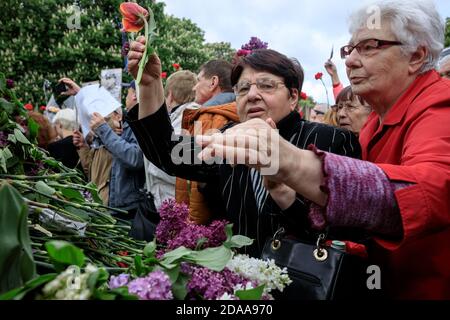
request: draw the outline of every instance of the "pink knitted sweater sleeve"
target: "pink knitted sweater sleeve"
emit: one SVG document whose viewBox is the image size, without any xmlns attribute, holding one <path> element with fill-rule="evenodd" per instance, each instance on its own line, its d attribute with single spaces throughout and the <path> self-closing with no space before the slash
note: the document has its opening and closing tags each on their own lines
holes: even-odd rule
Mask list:
<svg viewBox="0 0 450 320">
<path fill-rule="evenodd" d="M 329 195 L 327 207 L 322 207 L 312 204 L 309 216 L 314 228 L 321 229 L 326 226 L 343 227 L 359 227 L 376 234 L 401 237 L 402 233 L 402 221 L 395 197 L 395 191 L 411 184 L 390 181 L 379 167 L 372 163 L 319 151 L 313 147 L 309 147 L 323 160 L 324 181 L 320 189 Z"/>
</svg>

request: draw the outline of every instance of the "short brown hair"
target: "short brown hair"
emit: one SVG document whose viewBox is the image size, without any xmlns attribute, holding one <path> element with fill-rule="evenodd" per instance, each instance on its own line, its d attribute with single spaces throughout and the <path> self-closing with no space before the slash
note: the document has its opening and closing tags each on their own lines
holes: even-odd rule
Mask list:
<svg viewBox="0 0 450 320">
<path fill-rule="evenodd" d="M 218 59 L 209 61 L 200 67 L 200 72 L 203 71 L 205 77 L 209 79 L 216 75 L 219 79 L 219 86 L 222 92 L 233 92 L 231 81 L 231 73 L 234 66 L 229 62 L 224 60 Z"/>
<path fill-rule="evenodd" d="M 170 76 L 167 80 L 165 88 L 165 96 L 167 96 L 171 90 L 173 98 L 178 104 L 185 104 L 194 101 L 195 97 L 195 93 L 192 88 L 196 85 L 197 81 L 196 75 L 192 72 L 187 70 L 183 70 L 175 73 Z"/>
<path fill-rule="evenodd" d="M 267 72 L 283 78 L 285 85 L 291 93 L 291 89 L 297 89 L 300 93 L 302 88 L 304 77 L 303 69 L 300 64 L 296 59 L 291 59 L 284 55 L 274 50 L 268 49 L 258 49 L 253 51 L 250 55 L 241 58 L 237 65 L 233 69 L 231 78 L 232 85 L 236 85 L 243 71 L 244 67 L 248 66 L 256 71 Z"/>
</svg>

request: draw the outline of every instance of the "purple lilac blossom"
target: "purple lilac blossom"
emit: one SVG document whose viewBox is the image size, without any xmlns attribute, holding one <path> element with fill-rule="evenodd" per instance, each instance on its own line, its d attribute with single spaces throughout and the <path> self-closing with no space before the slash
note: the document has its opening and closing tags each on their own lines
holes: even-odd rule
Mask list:
<svg viewBox="0 0 450 320">
<path fill-rule="evenodd" d="M 146 277 L 135 279 L 128 284 L 129 293 L 134 294 L 138 296 L 140 300 L 173 300 L 173 295 L 171 289 L 171 283 L 169 278 L 164 272 L 160 271 L 155 271 L 151 273 Z"/>
<path fill-rule="evenodd" d="M 241 47 L 241 49 L 246 50 L 252 51 L 258 49 L 267 49 L 268 47 L 268 43 L 261 41 L 259 38 L 255 37 L 251 37 L 250 41 L 246 44 Z"/>
<path fill-rule="evenodd" d="M 127 274 L 121 274 L 118 276 L 111 276 L 110 280 L 108 285 L 110 289 L 114 289 L 122 287 L 128 285 L 130 279 L 128 278 L 131 277 Z"/>
<path fill-rule="evenodd" d="M 191 299 L 195 299 L 200 298 L 208 300 L 216 300 L 223 296 L 226 293 L 233 295 L 234 293 L 234 287 L 240 283 L 244 288 L 250 281 L 243 278 L 242 277 L 226 268 L 220 272 L 216 272 L 206 268 L 191 266 L 191 278 L 187 285 L 188 293 L 188 297 Z"/>
</svg>

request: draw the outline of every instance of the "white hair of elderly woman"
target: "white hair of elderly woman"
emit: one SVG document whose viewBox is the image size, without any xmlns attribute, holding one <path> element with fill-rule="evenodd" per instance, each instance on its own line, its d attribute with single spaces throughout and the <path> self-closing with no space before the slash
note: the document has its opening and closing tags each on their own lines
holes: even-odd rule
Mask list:
<svg viewBox="0 0 450 320">
<path fill-rule="evenodd" d="M 416 51 L 418 47 L 423 46 L 429 49 L 428 59 L 419 72 L 423 73 L 430 70 L 436 68 L 439 56 L 443 48 L 445 26 L 444 21 L 437 10 L 433 0 L 384 0 L 373 2 L 364 6 L 352 13 L 349 20 L 350 24 L 349 29 L 350 33 L 353 34 L 363 27 L 377 27 L 373 25 L 374 15 L 379 14 L 379 19 L 380 23 L 387 22 L 391 24 L 391 30 L 395 36 L 397 41 L 402 42 L 401 50 L 406 54 L 410 54 Z"/>
<path fill-rule="evenodd" d="M 78 129 L 78 125 L 77 124 L 75 111 L 69 108 L 67 108 L 59 111 L 58 112 L 55 116 L 53 120 L 54 125 L 55 124 L 60 124 L 64 130 L 74 130 Z"/>
</svg>

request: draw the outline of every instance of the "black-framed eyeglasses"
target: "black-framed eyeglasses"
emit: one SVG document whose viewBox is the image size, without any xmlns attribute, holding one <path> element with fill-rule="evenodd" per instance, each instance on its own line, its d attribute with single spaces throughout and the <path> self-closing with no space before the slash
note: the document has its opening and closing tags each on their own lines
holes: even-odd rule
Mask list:
<svg viewBox="0 0 450 320">
<path fill-rule="evenodd" d="M 280 85 L 285 85 L 283 81 L 279 81 L 271 79 L 263 78 L 260 79 L 258 79 L 254 82 L 244 81 L 242 81 L 236 84 L 233 88 L 236 95 L 237 96 L 243 96 L 247 94 L 250 90 L 252 85 L 256 85 L 257 89 L 262 92 L 267 93 L 272 93 L 276 91 Z"/>
<path fill-rule="evenodd" d="M 387 46 L 391 46 L 404 45 L 398 41 L 394 41 L 375 39 L 367 39 L 361 41 L 357 44 L 352 46 L 353 45 L 347 45 L 342 47 L 340 52 L 341 54 L 341 58 L 344 59 L 352 53 L 355 48 L 361 56 L 369 56 L 373 54 L 382 47 Z"/>
</svg>

